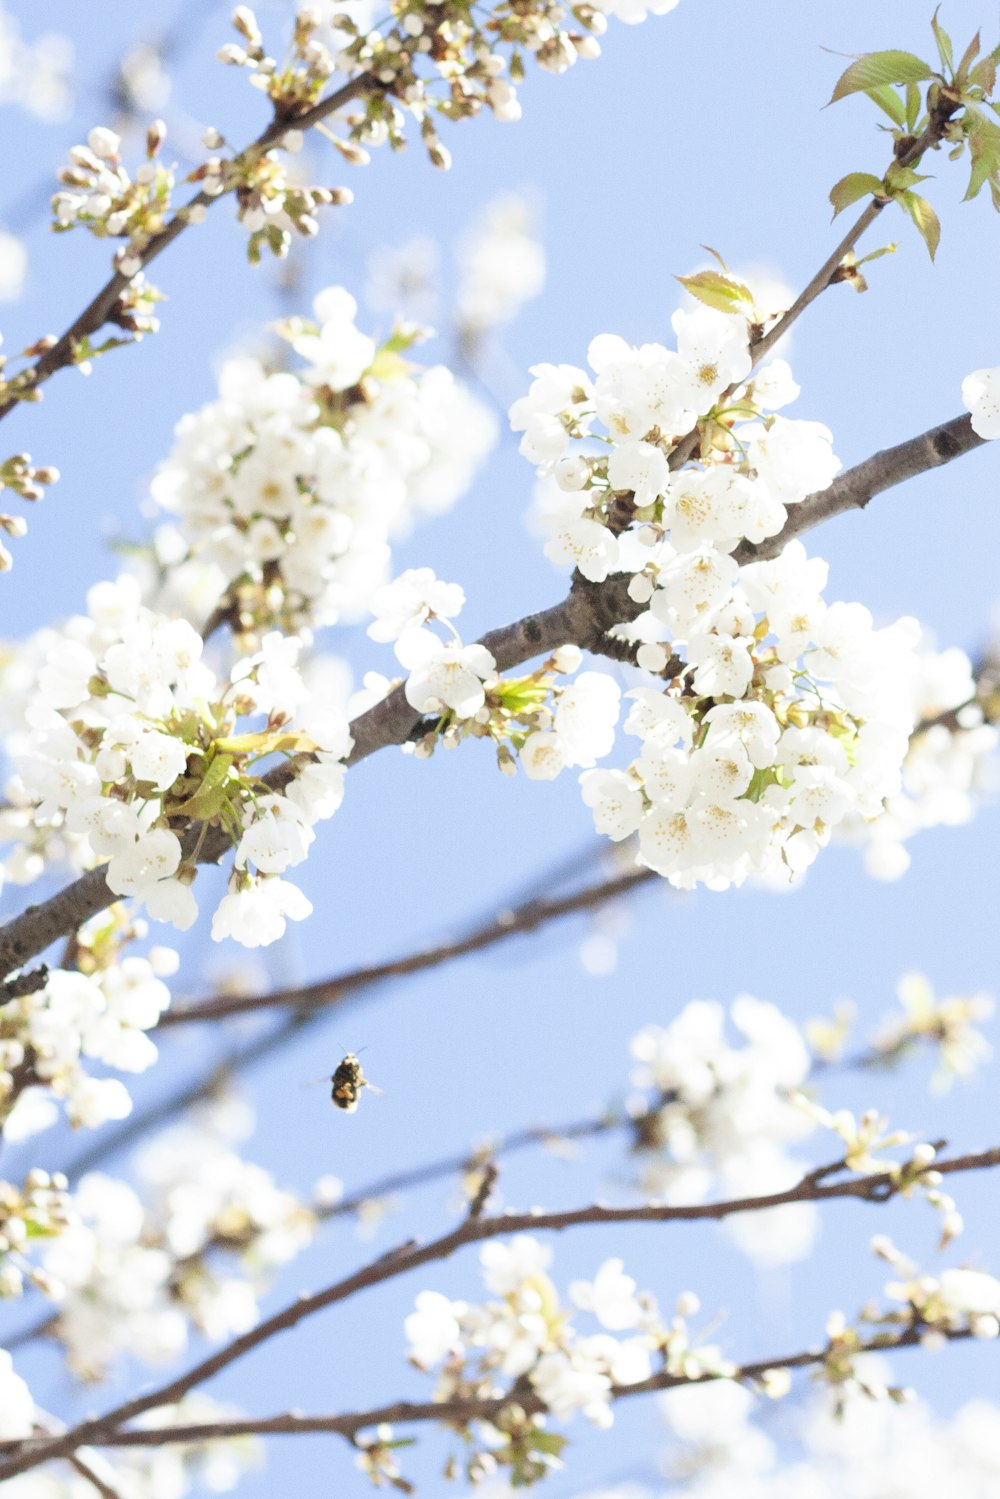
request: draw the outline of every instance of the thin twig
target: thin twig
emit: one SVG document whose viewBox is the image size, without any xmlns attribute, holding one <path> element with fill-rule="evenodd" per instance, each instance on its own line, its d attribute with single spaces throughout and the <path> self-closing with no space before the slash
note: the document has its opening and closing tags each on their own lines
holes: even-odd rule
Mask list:
<svg viewBox="0 0 1000 1499">
<path fill-rule="evenodd" d="M 879 217 L 884 207 L 893 200 L 887 196 L 873 198 L 790 307 L 761 338 L 751 343 L 750 352 L 754 369 L 785 335 L 802 314 L 827 288 L 836 283 L 837 274 L 845 258 Z M 959 103 L 942 94 L 936 109 L 931 112 L 927 126 L 893 162 L 900 167 L 914 167 L 927 151 L 938 147 L 950 118 L 958 111 Z M 699 436 L 696 428 L 675 446 L 669 458 L 671 469 L 679 468 L 692 457 L 698 445 Z M 729 387 L 718 400 L 722 406 L 736 392 L 741 381 Z"/>
<path fill-rule="evenodd" d="M 307 1416 L 295 1411 L 261 1419 L 252 1417 L 133 1430 L 110 1430 L 90 1445 L 121 1447 L 155 1447 L 172 1443 L 192 1443 L 245 1436 L 290 1435 L 333 1432 L 353 1440 L 357 1433 L 372 1426 L 429 1422 L 461 1427 L 473 1421 L 495 1421 L 512 1399 L 510 1392 L 497 1398 L 422 1402 L 400 1401 L 366 1411 L 334 1416 Z M 613 1401 L 725 1378 L 748 1384 L 760 1380 L 770 1371 L 780 1369 L 796 1370 L 823 1363 L 826 1350 L 816 1349 L 737 1365 L 729 1375 L 710 1372 L 692 1376 L 661 1371 L 635 1384 L 613 1386 L 609 1393 Z M 858 1344 L 857 1354 L 919 1348 L 928 1330 L 914 1326 L 897 1333 L 880 1334 Z M 515 1404 L 528 1415 L 543 1413 L 548 1407 L 531 1389 L 518 1391 Z M 965 1341 L 974 1336 L 969 1329 L 942 1330 L 941 1336 L 951 1342 Z M 0 1442 L 0 1453 L 17 1452 L 18 1442 Z"/>
<path fill-rule="evenodd" d="M 133 278 L 116 271 L 54 344 L 39 357 L 20 378 L 34 392 L 59 370 L 73 364 L 79 342 L 99 331 L 110 318 Z M 360 74 L 301 115 L 275 117 L 263 132 L 239 154 L 265 151 L 276 145 L 292 130 L 306 131 L 361 94 L 382 89 L 381 85 L 368 74 Z M 166 250 L 190 225 L 192 210 L 207 210 L 235 189 L 236 183 L 218 193 L 198 192 L 141 251 L 133 255 L 143 271 Z M 23 398 L 13 397 L 0 403 L 0 421 L 22 402 Z"/>
<path fill-rule="evenodd" d="M 69 1463 L 81 1476 L 85 1478 L 101 1499 L 122 1499 L 119 1491 L 100 1473 L 91 1461 L 82 1457 L 77 1453 L 69 1458 Z"/>
<path fill-rule="evenodd" d="M 109 1433 L 157 1406 L 174 1404 L 190 1391 L 280 1333 L 288 1331 L 312 1315 L 372 1287 L 430 1263 L 446 1259 L 468 1245 L 519 1232 L 562 1231 L 576 1226 L 721 1220 L 739 1213 L 763 1211 L 792 1203 L 817 1202 L 843 1198 L 882 1203 L 905 1188 L 896 1174 L 888 1171 L 828 1184 L 810 1182 L 807 1177 L 786 1191 L 712 1203 L 687 1205 L 644 1205 L 615 1208 L 595 1204 L 569 1211 L 508 1213 L 466 1219 L 453 1230 L 422 1246 L 410 1241 L 313 1295 L 305 1294 L 167 1384 L 128 1401 L 48 1441 L 24 1443 L 0 1469 L 0 1482 L 87 1445 L 101 1445 Z M 1000 1146 L 989 1150 L 940 1161 L 927 1168 L 942 1175 L 1000 1166 Z"/>
<path fill-rule="evenodd" d="M 357 969 L 308 985 L 271 991 L 260 995 L 223 995 L 163 1012 L 158 1027 L 219 1019 L 279 1007 L 290 1007 L 300 1010 L 335 1006 L 349 995 L 392 979 L 435 968 L 453 959 L 490 948 L 515 936 L 533 932 L 550 921 L 583 911 L 597 909 L 658 878 L 653 870 L 636 868 L 558 899 L 533 898 L 516 910 L 505 910 L 489 924 L 476 930 L 465 937 L 389 961 Z"/>
</svg>

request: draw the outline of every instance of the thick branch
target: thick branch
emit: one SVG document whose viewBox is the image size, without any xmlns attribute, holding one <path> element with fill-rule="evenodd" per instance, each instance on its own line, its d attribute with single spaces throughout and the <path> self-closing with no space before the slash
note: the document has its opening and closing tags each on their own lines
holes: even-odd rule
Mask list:
<svg viewBox="0 0 1000 1499">
<path fill-rule="evenodd" d="M 73 364 L 77 347 L 81 340 L 96 333 L 108 322 L 132 278 L 116 271 L 90 302 L 51 347 L 36 360 L 29 370 L 30 389 L 35 390 L 59 370 Z M 379 84 L 366 73 L 350 81 L 321 102 L 299 116 L 276 118 L 242 153 L 266 150 L 275 145 L 291 130 L 307 130 L 359 95 L 380 88 Z M 168 248 L 190 225 L 192 210 L 208 209 L 234 189 L 227 188 L 217 195 L 201 191 L 179 210 L 165 227 L 135 256 L 144 270 Z M 15 397 L 0 403 L 0 420 L 22 402 Z"/>
<path fill-rule="evenodd" d="M 808 1175 L 794 1187 L 781 1192 L 713 1203 L 677 1206 L 653 1205 L 613 1208 L 595 1204 L 569 1211 L 509 1213 L 466 1219 L 452 1231 L 422 1246 L 410 1240 L 344 1279 L 313 1295 L 304 1295 L 166 1385 L 135 1398 L 48 1441 L 24 1443 L 6 1463 L 0 1464 L 0 1483 L 47 1461 L 66 1456 L 83 1445 L 101 1445 L 109 1433 L 157 1406 L 170 1405 L 276 1335 L 289 1330 L 317 1312 L 386 1281 L 433 1262 L 446 1259 L 465 1246 L 517 1232 L 559 1231 L 583 1225 L 720 1220 L 739 1213 L 762 1211 L 787 1204 L 849 1198 L 873 1202 L 885 1202 L 902 1190 L 894 1174 L 886 1172 L 833 1183 L 817 1182 Z M 1000 1147 L 981 1152 L 932 1163 L 932 1170 L 942 1175 L 1000 1166 Z"/>
<path fill-rule="evenodd" d="M 871 496 L 974 449 L 982 442 L 971 431 L 968 417 L 961 417 L 885 451 L 840 474 L 827 489 L 801 502 L 780 534 L 755 551 L 740 550 L 736 555 L 741 562 L 776 554 L 786 541 L 843 510 L 861 507 Z M 569 642 L 593 651 L 609 627 L 635 619 L 642 608 L 627 596 L 628 576 L 619 573 L 601 585 L 578 580 L 562 602 L 484 635 L 482 641 L 495 657 L 499 671 L 508 670 Z M 102 867 L 89 872 L 43 903 L 31 906 L 0 929 L 0 978 L 5 977 L 116 900 L 106 884 Z M 382 748 L 405 743 L 421 720 L 399 687 L 351 723 L 355 745 L 348 763 L 353 766 Z M 229 845 L 224 833 L 213 828 L 201 848 L 201 862 L 218 862 Z M 283 764 L 265 778 L 272 790 L 282 790 L 294 774 Z M 193 845 L 195 835 L 189 834 L 187 852 Z"/>
<path fill-rule="evenodd" d="M 353 1440 L 359 1431 L 384 1424 L 399 1425 L 427 1422 L 461 1426 L 473 1421 L 494 1421 L 512 1401 L 529 1416 L 546 1411 L 545 1403 L 530 1390 L 518 1389 L 516 1398 L 509 1393 L 493 1399 L 417 1402 L 401 1401 L 366 1411 L 334 1416 L 307 1416 L 294 1411 L 267 1418 L 240 1418 L 232 1420 L 134 1430 L 111 1430 L 90 1445 L 121 1447 L 145 1447 L 223 1439 L 249 1435 L 290 1435 L 331 1432 Z M 754 1382 L 772 1370 L 806 1368 L 824 1362 L 825 1350 L 808 1350 L 736 1366 L 732 1375 L 707 1373 L 699 1377 L 661 1371 L 636 1384 L 612 1387 L 610 1398 L 616 1400 L 727 1378 L 740 1382 Z M 895 1334 L 880 1334 L 858 1344 L 857 1353 L 883 1352 L 920 1347 L 927 1330 L 913 1326 Z M 942 1336 L 949 1341 L 965 1341 L 974 1335 L 968 1329 L 943 1330 Z M 0 1454 L 17 1450 L 18 1443 L 0 1441 Z"/>
<path fill-rule="evenodd" d="M 846 511 L 865 508 L 872 498 L 895 485 L 941 466 L 985 444 L 986 440 L 973 432 L 970 415 L 964 414 L 895 446 L 881 450 L 836 478 L 827 490 L 817 492 L 791 508 L 786 523 L 778 534 L 755 546 L 744 542 L 734 554 L 741 563 L 777 557 L 789 540 Z"/>
</svg>

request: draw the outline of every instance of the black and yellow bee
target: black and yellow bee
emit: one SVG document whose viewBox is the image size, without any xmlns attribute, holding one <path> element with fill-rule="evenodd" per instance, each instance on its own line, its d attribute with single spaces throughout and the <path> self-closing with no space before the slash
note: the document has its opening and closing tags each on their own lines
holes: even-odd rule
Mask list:
<svg viewBox="0 0 1000 1499">
<path fill-rule="evenodd" d="M 358 1106 L 361 1089 L 366 1087 L 375 1092 L 379 1091 L 364 1075 L 360 1062 L 354 1053 L 348 1053 L 340 1062 L 330 1080 L 332 1085 L 331 1099 L 335 1106 L 347 1112 L 354 1112 Z"/>
</svg>

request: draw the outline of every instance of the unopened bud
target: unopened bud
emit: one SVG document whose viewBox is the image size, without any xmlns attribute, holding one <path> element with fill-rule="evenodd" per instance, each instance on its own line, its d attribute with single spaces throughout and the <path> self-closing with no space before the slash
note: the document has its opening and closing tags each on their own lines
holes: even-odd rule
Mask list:
<svg viewBox="0 0 1000 1499">
<path fill-rule="evenodd" d="M 354 165 L 362 166 L 370 164 L 370 153 L 355 142 L 334 139 L 333 143 L 344 159 Z"/>
<path fill-rule="evenodd" d="M 165 122 L 160 118 L 151 123 L 147 129 L 146 138 L 146 146 L 147 156 L 151 159 L 157 154 L 167 135 L 167 128 Z"/>
<path fill-rule="evenodd" d="M 247 5 L 238 5 L 234 10 L 231 18 L 233 26 L 247 41 L 251 46 L 256 47 L 262 43 L 262 34 L 253 11 Z"/>
</svg>

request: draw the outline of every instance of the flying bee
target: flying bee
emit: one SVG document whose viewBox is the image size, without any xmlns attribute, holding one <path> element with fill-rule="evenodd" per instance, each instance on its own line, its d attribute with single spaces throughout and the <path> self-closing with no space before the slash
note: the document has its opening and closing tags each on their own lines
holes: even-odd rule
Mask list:
<svg viewBox="0 0 1000 1499">
<path fill-rule="evenodd" d="M 367 1087 L 376 1093 L 380 1091 L 365 1077 L 357 1055 L 349 1052 L 340 1062 L 330 1080 L 332 1085 L 331 1099 L 335 1106 L 347 1112 L 354 1112 L 358 1106 L 361 1089 Z"/>
</svg>

